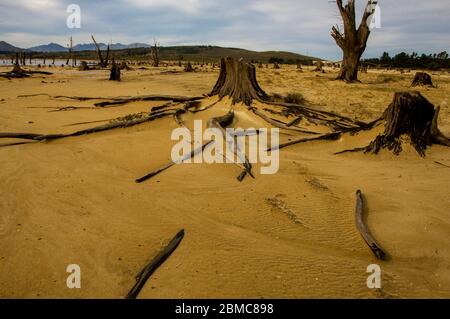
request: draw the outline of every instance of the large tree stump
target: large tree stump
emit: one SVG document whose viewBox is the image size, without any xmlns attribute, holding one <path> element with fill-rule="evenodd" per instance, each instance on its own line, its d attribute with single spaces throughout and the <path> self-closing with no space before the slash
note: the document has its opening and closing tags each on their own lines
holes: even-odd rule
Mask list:
<svg viewBox="0 0 450 319">
<path fill-rule="evenodd" d="M 254 98 L 259 101 L 268 101 L 269 99 L 268 95 L 262 90 L 257 81 L 256 76 L 256 70 L 254 65 L 246 62 L 242 59 L 226 58 L 227 59 L 221 58 L 221 68 L 219 78 L 210 95 L 217 95 L 221 98 L 228 96 L 232 98 L 232 104 L 242 103 L 241 102 L 249 106 L 252 102 Z"/>
<path fill-rule="evenodd" d="M 428 74 L 424 72 L 417 72 L 411 85 L 412 87 L 419 86 L 433 86 L 432 77 Z"/>
<path fill-rule="evenodd" d="M 425 156 L 426 149 L 434 143 L 450 146 L 449 140 L 441 133 L 437 127 L 437 117 L 439 113 L 439 108 L 436 109 L 431 103 L 418 92 L 399 92 L 395 94 L 394 99 L 384 114 L 385 126 L 385 130 L 383 134 L 379 136 L 367 147 L 366 152 L 378 153 L 382 149 L 387 149 L 398 155 L 402 150 L 402 144 L 406 135 L 410 142 L 421 156 Z"/>
</svg>

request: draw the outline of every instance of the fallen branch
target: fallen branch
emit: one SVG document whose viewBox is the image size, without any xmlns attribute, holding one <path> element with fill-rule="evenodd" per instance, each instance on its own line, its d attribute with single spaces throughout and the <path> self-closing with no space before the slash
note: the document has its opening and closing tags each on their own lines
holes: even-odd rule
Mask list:
<svg viewBox="0 0 450 319">
<path fill-rule="evenodd" d="M 45 135 L 22 133 L 0 133 L 0 138 L 13 138 L 28 139 L 38 141 L 47 140 L 47 141 L 59 139 L 68 137 L 72 137 L 95 133 L 101 132 L 118 128 L 122 128 L 134 126 L 140 124 L 158 119 L 167 116 L 173 115 L 173 112 L 164 112 L 166 113 L 153 114 L 149 114 L 143 117 L 127 121 L 114 122 L 99 126 L 79 131 L 73 133 L 63 134 L 51 134 Z"/>
<path fill-rule="evenodd" d="M 125 98 L 115 98 L 108 101 L 103 102 L 95 103 L 95 106 L 99 107 L 103 107 L 113 105 L 122 105 L 133 102 L 144 101 L 165 101 L 182 102 L 186 102 L 199 100 L 204 97 L 198 97 L 175 96 L 167 96 L 161 95 L 163 96 L 153 95 L 147 95 L 145 96 L 140 96 Z"/>
<path fill-rule="evenodd" d="M 176 162 L 172 161 L 169 163 L 151 172 L 140 178 L 135 181 L 137 183 L 141 183 L 153 177 L 175 165 L 183 163 L 185 161 L 194 157 L 201 152 L 203 152 L 205 148 L 213 142 L 215 142 L 212 140 L 195 149 L 189 154 L 183 157 L 183 158 Z"/>
<path fill-rule="evenodd" d="M 137 277 L 137 281 L 135 285 L 126 296 L 126 299 L 136 299 L 138 295 L 151 275 L 156 271 L 158 267 L 164 263 L 167 259 L 175 250 L 179 245 L 184 237 L 185 233 L 182 229 L 159 254 L 143 269 Z"/>
<path fill-rule="evenodd" d="M 334 140 L 338 139 L 341 135 L 343 133 L 339 132 L 334 132 L 332 133 L 331 133 L 312 138 L 303 138 L 298 140 L 292 141 L 275 146 L 268 149 L 267 151 L 274 151 L 290 146 L 302 143 L 314 141 L 323 140 Z"/>
<path fill-rule="evenodd" d="M 368 230 L 364 222 L 364 200 L 362 192 L 359 189 L 356 193 L 356 226 L 361 235 L 369 247 L 378 259 L 382 260 L 386 260 L 386 253 L 382 249 Z"/>
<path fill-rule="evenodd" d="M 450 166 L 442 163 L 438 161 L 435 161 L 436 164 L 443 166 L 447 168 L 450 168 Z"/>
<path fill-rule="evenodd" d="M 253 107 L 249 107 L 249 108 L 253 113 L 261 118 L 268 123 L 278 128 L 295 131 L 298 132 L 307 134 L 311 134 L 315 135 L 320 134 L 320 133 L 308 131 L 293 127 L 291 127 L 284 123 L 280 121 L 272 119 Z"/>
</svg>

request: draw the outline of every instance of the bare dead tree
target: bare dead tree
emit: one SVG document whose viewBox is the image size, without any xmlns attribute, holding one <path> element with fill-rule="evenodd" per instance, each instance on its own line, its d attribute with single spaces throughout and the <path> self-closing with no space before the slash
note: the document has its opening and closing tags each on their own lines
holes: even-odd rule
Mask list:
<svg viewBox="0 0 450 319">
<path fill-rule="evenodd" d="M 354 82 L 358 81 L 358 70 L 360 62 L 360 59 L 365 50 L 370 33 L 370 18 L 373 16 L 377 2 L 376 0 L 369 0 L 367 4 L 360 24 L 358 29 L 356 23 L 355 0 L 347 0 L 347 3 L 344 8 L 343 0 L 336 0 L 339 11 L 343 21 L 344 29 L 342 33 L 338 25 L 332 27 L 331 35 L 335 39 L 336 43 L 343 51 L 343 61 L 341 69 L 337 78 L 339 80 L 343 80 L 347 82 Z"/>
<path fill-rule="evenodd" d="M 73 40 L 71 35 L 70 40 L 68 46 L 69 55 L 67 61 L 66 60 L 66 65 L 70 64 L 69 63 L 69 60 L 72 60 L 72 67 L 76 66 L 77 64 L 74 50 L 73 49 Z M 53 60 L 53 65 L 54 63 L 54 58 Z"/>
<path fill-rule="evenodd" d="M 108 44 L 107 48 L 106 57 L 105 59 L 103 58 L 102 53 L 100 47 L 96 41 L 93 35 L 91 37 L 96 47 L 99 61 L 99 65 L 102 67 L 107 67 L 109 63 L 110 45 Z"/>
<path fill-rule="evenodd" d="M 160 62 L 159 55 L 160 47 L 160 43 L 159 43 L 155 40 L 154 39 L 154 44 L 151 48 L 150 55 L 151 55 L 151 59 L 153 63 L 153 66 L 158 67 Z"/>
</svg>

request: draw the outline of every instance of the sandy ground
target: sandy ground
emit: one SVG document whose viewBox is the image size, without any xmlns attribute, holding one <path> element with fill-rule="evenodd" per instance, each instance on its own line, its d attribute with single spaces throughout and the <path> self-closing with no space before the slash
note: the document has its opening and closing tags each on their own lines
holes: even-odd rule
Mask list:
<svg viewBox="0 0 450 319">
<path fill-rule="evenodd" d="M 14 140 L 2 140 L 0 151 L 0 297 L 121 298 L 132 288 L 136 275 L 180 229 L 185 229 L 186 235 L 180 246 L 149 280 L 139 297 L 144 298 L 328 298 L 359 298 L 450 297 L 450 169 L 436 162 L 450 166 L 450 149 L 434 145 L 423 159 L 408 148 L 398 157 L 384 151 L 378 155 L 350 154 L 335 156 L 334 152 L 367 144 L 378 134 L 376 130 L 352 136 L 345 135 L 338 141 L 311 142 L 281 150 L 280 172 L 275 175 L 262 175 L 256 170 L 256 178 L 236 182 L 241 169 L 232 165 L 182 165 L 174 167 L 143 184 L 135 184 L 134 179 L 169 161 L 172 144 L 169 134 L 178 126 L 170 117 L 134 127 L 50 142 L 8 146 Z M 124 72 L 122 83 L 107 82 L 108 72 L 49 68 L 55 75 L 10 80 L 0 79 L 0 132 L 61 133 L 91 127 L 97 124 L 66 126 L 75 123 L 110 119 L 129 114 L 146 111 L 162 102 L 138 102 L 111 108 L 53 112 L 47 107 L 92 106 L 92 101 L 55 100 L 47 96 L 17 97 L 29 94 L 96 96 L 120 96 L 151 94 L 197 95 L 209 92 L 217 79 L 218 70 L 205 70 L 194 73 L 164 73 L 165 68 Z M 349 85 L 331 80 L 337 72 L 330 69 L 324 74 L 284 66 L 281 70 L 258 69 L 258 80 L 267 93 L 301 92 L 309 105 L 366 121 L 378 118 L 391 102 L 394 91 L 408 90 L 413 75 L 390 71 L 361 74 L 362 84 Z M 368 227 L 392 258 L 385 262 L 377 261 L 356 230 L 354 220 L 355 192 L 358 188 L 364 190 L 368 203 Z M 442 106 L 439 128 L 450 137 L 449 75 L 435 73 L 433 77 L 438 88 L 419 89 L 433 104 Z M 367 266 L 376 263 L 382 267 L 382 290 L 367 289 Z M 82 266 L 82 289 L 68 289 L 66 268 L 70 263 Z M 268 126 L 258 119 L 246 117 L 247 111 L 240 105 L 236 110 L 241 125 Z M 199 115 L 202 119 L 224 114 L 228 107 L 225 102 Z M 288 214 L 294 214 L 300 222 L 294 223 Z"/>
</svg>

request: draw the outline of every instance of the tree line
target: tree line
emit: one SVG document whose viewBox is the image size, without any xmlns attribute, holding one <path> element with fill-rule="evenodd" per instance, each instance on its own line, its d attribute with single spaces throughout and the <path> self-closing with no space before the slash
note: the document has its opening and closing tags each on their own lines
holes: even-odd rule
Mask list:
<svg viewBox="0 0 450 319">
<path fill-rule="evenodd" d="M 430 54 L 423 54 L 419 55 L 416 51 L 410 54 L 402 52 L 392 57 L 390 55 L 388 52 L 384 52 L 380 58 L 376 58 L 366 59 L 362 61 L 364 65 L 368 65 L 382 67 L 420 69 L 433 70 L 446 69 L 450 69 L 450 63 L 449 54 L 445 51 L 440 53 Z"/>
</svg>

